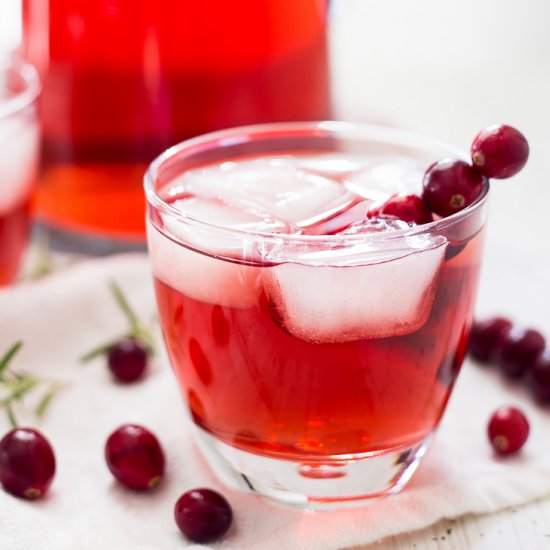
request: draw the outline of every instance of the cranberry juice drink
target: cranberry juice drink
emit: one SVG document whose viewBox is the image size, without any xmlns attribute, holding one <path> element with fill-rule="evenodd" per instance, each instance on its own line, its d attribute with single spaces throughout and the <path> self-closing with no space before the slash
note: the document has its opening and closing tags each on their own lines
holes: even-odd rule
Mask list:
<svg viewBox="0 0 550 550">
<path fill-rule="evenodd" d="M 257 0 L 247 3 L 218 0 L 199 2 L 132 0 L 75 3 L 65 0 L 24 0 L 25 54 L 39 67 L 44 79 L 42 106 L 44 172 L 37 200 L 38 213 L 45 222 L 66 232 L 129 242 L 144 240 L 144 202 L 140 179 L 148 163 L 171 144 L 194 135 L 240 124 L 288 120 L 313 120 L 329 116 L 325 2 L 317 0 Z"/>
<path fill-rule="evenodd" d="M 30 199 L 37 175 L 39 136 L 35 102 L 39 91 L 38 78 L 32 66 L 11 60 L 0 66 L 0 287 L 13 281 L 17 273 L 22 255 L 27 243 L 30 225 Z"/>
<path fill-rule="evenodd" d="M 167 152 L 152 165 L 145 182 L 149 205 L 148 234 L 159 312 L 168 353 L 203 450 L 214 469 L 225 481 L 298 506 L 345 502 L 396 490 L 410 477 L 442 415 L 466 351 L 480 263 L 485 215 L 485 193 L 474 205 L 455 215 L 418 226 L 389 216 L 366 215 L 393 194 L 419 191 L 425 168 L 440 157 L 458 153 L 438 143 L 394 130 L 334 123 L 304 125 L 270 125 L 231 130 L 191 140 Z"/>
</svg>

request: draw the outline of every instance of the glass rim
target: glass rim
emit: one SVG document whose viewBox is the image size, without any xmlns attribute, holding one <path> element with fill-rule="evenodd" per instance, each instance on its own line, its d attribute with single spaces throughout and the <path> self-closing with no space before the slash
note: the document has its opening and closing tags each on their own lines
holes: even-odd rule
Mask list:
<svg viewBox="0 0 550 550">
<path fill-rule="evenodd" d="M 22 80 L 24 87 L 21 91 L 4 99 L 0 98 L 0 120 L 14 115 L 25 109 L 35 101 L 41 92 L 41 85 L 39 76 L 37 70 L 33 65 L 16 55 L 5 54 L 0 56 L 0 72 L 5 74 L 13 70 Z"/>
<path fill-rule="evenodd" d="M 447 217 L 441 218 L 429 223 L 389 231 L 349 234 L 311 235 L 258 231 L 234 228 L 205 221 L 183 212 L 164 200 L 155 188 L 155 182 L 166 162 L 176 158 L 186 151 L 198 153 L 212 148 L 207 146 L 219 141 L 221 145 L 234 145 L 253 141 L 255 136 L 284 131 L 302 132 L 311 132 L 306 136 L 314 138 L 316 130 L 319 137 L 325 137 L 343 135 L 354 133 L 356 139 L 377 137 L 379 143 L 401 144 L 425 150 L 432 148 L 448 150 L 447 158 L 469 161 L 467 154 L 460 149 L 437 139 L 412 131 L 380 125 L 331 120 L 308 122 L 279 122 L 239 126 L 207 133 L 185 140 L 167 149 L 151 162 L 144 176 L 144 187 L 147 204 L 182 223 L 212 231 L 244 238 L 271 239 L 290 243 L 311 244 L 350 242 L 375 242 L 406 238 L 418 235 L 436 233 L 446 229 L 476 213 L 486 202 L 490 186 L 488 178 L 480 195 L 470 206 Z M 164 235 L 166 230 L 155 225 Z"/>
</svg>

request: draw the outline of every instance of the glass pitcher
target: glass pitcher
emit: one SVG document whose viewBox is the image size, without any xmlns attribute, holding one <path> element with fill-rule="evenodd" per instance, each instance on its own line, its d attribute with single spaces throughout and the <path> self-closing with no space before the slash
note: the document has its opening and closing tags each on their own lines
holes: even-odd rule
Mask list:
<svg viewBox="0 0 550 550">
<path fill-rule="evenodd" d="M 69 0 L 23 0 L 23 55 L 37 66 L 43 81 L 41 112 L 43 131 L 43 171 L 36 202 L 37 217 L 58 236 L 90 251 L 109 251 L 118 244 L 127 247 L 144 243 L 144 200 L 141 183 L 145 167 L 163 149 L 193 135 L 227 127 L 258 122 L 325 119 L 331 115 L 326 40 L 327 0 L 207 0 L 200 2 L 181 0 L 98 0 L 80 3 Z"/>
</svg>

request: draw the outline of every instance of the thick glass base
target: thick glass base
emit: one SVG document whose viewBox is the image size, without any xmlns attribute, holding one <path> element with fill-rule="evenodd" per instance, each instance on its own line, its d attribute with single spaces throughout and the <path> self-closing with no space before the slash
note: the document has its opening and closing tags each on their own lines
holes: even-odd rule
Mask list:
<svg viewBox="0 0 550 550">
<path fill-rule="evenodd" d="M 198 444 L 211 467 L 222 482 L 234 488 L 251 492 L 283 504 L 305 509 L 327 509 L 359 505 L 367 499 L 397 492 L 403 488 L 414 472 L 429 443 L 431 435 L 410 447 L 353 455 L 341 455 L 299 462 L 285 459 L 268 457 L 238 449 L 219 440 L 199 428 L 195 428 Z"/>
</svg>

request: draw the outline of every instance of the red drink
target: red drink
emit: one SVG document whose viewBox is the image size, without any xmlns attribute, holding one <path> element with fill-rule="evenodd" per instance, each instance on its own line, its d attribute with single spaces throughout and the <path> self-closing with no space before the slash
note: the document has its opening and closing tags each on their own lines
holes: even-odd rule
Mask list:
<svg viewBox="0 0 550 550">
<path fill-rule="evenodd" d="M 203 429 L 225 442 L 245 450 L 298 461 L 309 461 L 316 458 L 408 448 L 428 436 L 440 419 L 465 353 L 480 258 L 481 238 L 479 234 L 461 255 L 444 263 L 429 319 L 420 329 L 403 336 L 354 340 L 342 343 L 314 343 L 305 341 L 287 332 L 264 291 L 249 308 L 236 308 L 194 300 L 156 278 L 155 283 L 160 316 L 171 361 L 189 406 L 194 421 Z"/>
<path fill-rule="evenodd" d="M 20 261 L 27 243 L 30 225 L 30 201 L 37 174 L 38 150 L 38 127 L 35 102 L 39 89 L 38 79 L 32 67 L 16 62 L 11 62 L 5 67 L 0 66 L 0 286 L 11 283 L 18 272 Z"/>
<path fill-rule="evenodd" d="M 329 113 L 329 100 L 325 32 L 325 4 L 317 0 L 259 0 L 244 3 L 213 0 L 206 2 L 156 2 L 149 0 L 123 0 L 116 2 L 79 2 L 77 6 L 69 0 L 24 0 L 25 54 L 38 65 L 44 76 L 42 107 L 44 134 L 44 169 L 37 205 L 39 216 L 51 225 L 71 232 L 127 240 L 142 240 L 144 207 L 141 179 L 146 165 L 165 148 L 182 139 L 214 129 L 254 122 L 326 118 Z"/>
<path fill-rule="evenodd" d="M 20 204 L 16 205 L 7 212 L 0 212 L 0 286 L 7 284 L 14 280 L 19 268 L 19 264 L 24 250 L 26 246 L 29 232 L 29 201 L 27 200 Z"/>
<path fill-rule="evenodd" d="M 221 457 L 259 492 L 292 501 L 301 490 L 309 501 L 363 498 L 397 488 L 410 474 L 443 413 L 466 352 L 482 251 L 484 214 L 483 201 L 458 215 L 428 226 L 413 226 L 404 222 L 366 217 L 366 211 L 396 192 L 416 192 L 421 185 L 423 170 L 438 152 L 405 142 L 419 137 L 379 135 L 382 143 L 375 143 L 376 130 L 350 137 L 354 133 L 345 125 L 333 134 L 320 126 L 297 130 L 291 127 L 241 131 L 251 142 L 219 151 L 235 134 L 196 141 L 156 163 L 148 175 L 158 195 L 149 194 L 150 208 L 149 241 L 160 319 L 170 359 L 208 458 L 218 471 Z M 320 480 L 344 478 L 340 486 L 318 485 Z M 366 475 L 352 474 L 355 467 L 365 467 Z"/>
</svg>

